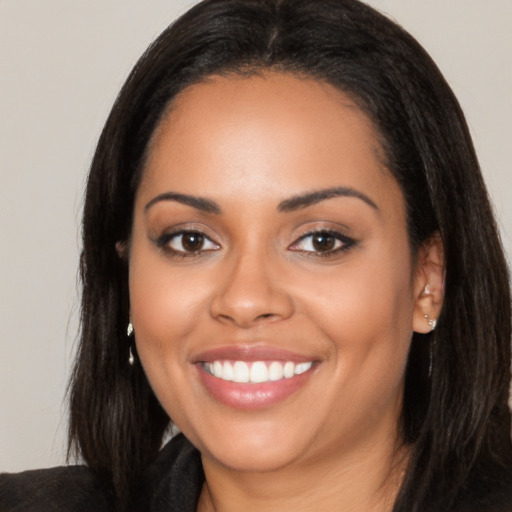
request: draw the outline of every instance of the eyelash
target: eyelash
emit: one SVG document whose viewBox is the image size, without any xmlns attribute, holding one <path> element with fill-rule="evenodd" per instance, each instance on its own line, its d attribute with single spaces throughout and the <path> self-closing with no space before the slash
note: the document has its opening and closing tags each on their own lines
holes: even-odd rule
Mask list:
<svg viewBox="0 0 512 512">
<path fill-rule="evenodd" d="M 161 235 L 156 241 L 157 246 L 169 252 L 174 256 L 183 258 L 200 256 L 206 252 L 212 252 L 218 249 L 220 246 L 199 230 L 191 229 L 187 230 L 186 229 Z M 195 251 L 180 250 L 174 249 L 171 245 L 172 242 L 179 237 L 183 237 L 185 235 L 193 236 L 194 235 L 203 238 L 203 244 L 208 242 L 216 247 L 205 249 L 202 248 Z"/>
<path fill-rule="evenodd" d="M 304 234 L 299 239 L 289 246 L 289 250 L 301 253 L 310 257 L 318 257 L 322 258 L 331 257 L 343 252 L 347 251 L 355 245 L 356 241 L 337 231 L 328 229 L 317 229 Z M 187 229 L 164 234 L 157 238 L 156 243 L 158 247 L 163 249 L 170 253 L 174 256 L 183 258 L 200 256 L 207 252 L 215 252 L 220 246 L 201 231 L 192 229 L 186 230 Z M 204 243 L 208 243 L 216 246 L 212 248 L 193 250 L 178 250 L 172 247 L 171 243 L 179 237 L 195 235 L 202 238 Z M 334 240 L 334 243 L 339 242 L 342 244 L 338 247 L 325 251 L 299 249 L 298 246 L 307 239 L 316 236 L 322 236 Z"/>
<path fill-rule="evenodd" d="M 340 253 L 345 252 L 352 248 L 356 244 L 355 240 L 337 231 L 328 229 L 318 229 L 309 232 L 303 235 L 288 248 L 294 251 L 301 253 L 310 257 L 319 257 L 323 258 L 335 256 Z M 293 247 L 298 247 L 299 244 L 304 241 L 315 236 L 324 236 L 333 239 L 335 243 L 340 242 L 340 246 L 324 252 L 312 250 L 303 250 Z"/>
</svg>

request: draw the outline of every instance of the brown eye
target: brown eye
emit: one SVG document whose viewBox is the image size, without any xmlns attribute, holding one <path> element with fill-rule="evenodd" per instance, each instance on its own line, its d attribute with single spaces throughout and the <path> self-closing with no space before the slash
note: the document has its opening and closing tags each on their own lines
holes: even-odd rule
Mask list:
<svg viewBox="0 0 512 512">
<path fill-rule="evenodd" d="M 185 232 L 176 233 L 166 237 L 165 244 L 176 253 L 198 253 L 202 251 L 211 251 L 219 249 L 219 246 L 202 233 L 195 231 L 183 231 Z"/>
<path fill-rule="evenodd" d="M 302 236 L 299 240 L 290 246 L 289 249 L 296 252 L 308 253 L 311 255 L 326 256 L 333 255 L 339 252 L 345 251 L 354 246 L 355 242 L 353 239 L 339 232 L 323 230 L 319 230 Z"/>
<path fill-rule="evenodd" d="M 182 245 L 184 250 L 192 252 L 197 251 L 201 249 L 204 243 L 204 235 L 197 233 L 187 233 L 182 235 Z"/>
<path fill-rule="evenodd" d="M 319 252 L 323 252 L 330 251 L 334 249 L 336 244 L 336 239 L 331 235 L 327 233 L 319 233 L 312 236 L 311 242 L 314 249 Z"/>
</svg>

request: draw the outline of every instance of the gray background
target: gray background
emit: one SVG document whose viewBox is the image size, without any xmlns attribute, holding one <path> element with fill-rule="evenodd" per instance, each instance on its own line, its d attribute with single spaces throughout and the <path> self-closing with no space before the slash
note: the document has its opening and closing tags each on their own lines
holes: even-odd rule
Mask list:
<svg viewBox="0 0 512 512">
<path fill-rule="evenodd" d="M 123 80 L 145 47 L 168 23 L 195 1 L 177 0 L 0 0 L 0 352 L 0 470 L 14 471 L 63 463 L 64 457 L 66 417 L 64 394 L 77 332 L 77 272 L 80 216 L 85 176 L 99 132 Z M 453 87 L 467 115 L 500 224 L 507 253 L 512 255 L 512 179 L 510 175 L 512 120 L 512 2 L 508 0 L 370 0 L 370 4 L 391 15 L 428 49 Z"/>
</svg>

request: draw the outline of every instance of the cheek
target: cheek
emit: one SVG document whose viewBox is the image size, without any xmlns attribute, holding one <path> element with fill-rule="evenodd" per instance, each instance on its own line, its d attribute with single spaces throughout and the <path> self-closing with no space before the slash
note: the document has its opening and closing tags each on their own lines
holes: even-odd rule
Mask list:
<svg viewBox="0 0 512 512">
<path fill-rule="evenodd" d="M 408 264 L 402 265 L 402 271 L 393 269 L 388 265 L 382 264 L 352 266 L 346 270 L 342 268 L 335 273 L 338 275 L 330 275 L 323 279 L 311 279 L 308 287 L 309 293 L 302 295 L 302 300 L 310 312 L 319 318 L 317 324 L 331 327 L 342 333 L 352 333 L 355 337 L 366 338 L 362 333 L 374 331 L 382 333 L 398 330 L 402 331 L 405 326 L 409 332 L 412 322 L 412 286 Z"/>
<path fill-rule="evenodd" d="M 155 342 L 159 341 L 162 345 L 161 349 L 170 348 L 176 344 L 182 336 L 192 329 L 199 319 L 200 311 L 205 308 L 206 296 L 206 291 L 202 277 L 189 272 L 176 270 L 161 256 L 155 256 L 151 250 L 142 250 L 133 254 L 130 263 L 130 274 L 129 279 L 131 316 L 138 335 L 138 343 Z"/>
<path fill-rule="evenodd" d="M 411 262 L 408 256 L 408 245 L 404 243 L 404 249 L 397 252 L 393 246 L 377 248 L 365 258 L 361 257 L 356 263 L 336 269 L 336 275 L 312 280 L 309 284 L 310 293 L 300 296 L 306 313 L 325 334 L 325 338 L 330 340 L 336 353 L 336 359 L 341 377 L 364 387 L 370 382 L 388 382 L 392 386 L 398 385 L 402 377 L 412 334 L 413 300 L 413 285 L 411 277 Z M 397 259 L 396 254 L 406 255 Z"/>
<path fill-rule="evenodd" d="M 167 261 L 150 248 L 139 246 L 131 253 L 129 276 L 130 302 L 131 315 L 134 326 L 138 356 L 153 390 L 158 399 L 173 421 L 180 423 L 180 412 L 186 409 L 185 397 L 178 391 L 187 389 L 188 384 L 186 374 L 188 363 L 186 337 L 196 327 L 199 320 L 199 311 L 204 305 L 204 291 L 194 280 L 183 278 L 186 273 L 173 271 Z"/>
</svg>

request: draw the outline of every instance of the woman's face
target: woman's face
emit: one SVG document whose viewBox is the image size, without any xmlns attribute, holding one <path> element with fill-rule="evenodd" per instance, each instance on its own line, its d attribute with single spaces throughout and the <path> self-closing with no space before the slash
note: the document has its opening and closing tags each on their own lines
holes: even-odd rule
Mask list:
<svg viewBox="0 0 512 512">
<path fill-rule="evenodd" d="M 415 302 L 424 283 L 414 265 L 407 237 L 404 197 L 383 161 L 382 149 L 369 119 L 345 95 L 325 83 L 272 73 L 248 78 L 215 77 L 186 89 L 175 102 L 155 134 L 136 199 L 129 263 L 131 313 L 139 357 L 158 399 L 176 424 L 209 460 L 237 470 L 268 470 L 353 454 L 395 441 L 401 408 L 406 360 L 414 323 L 420 321 Z"/>
</svg>

